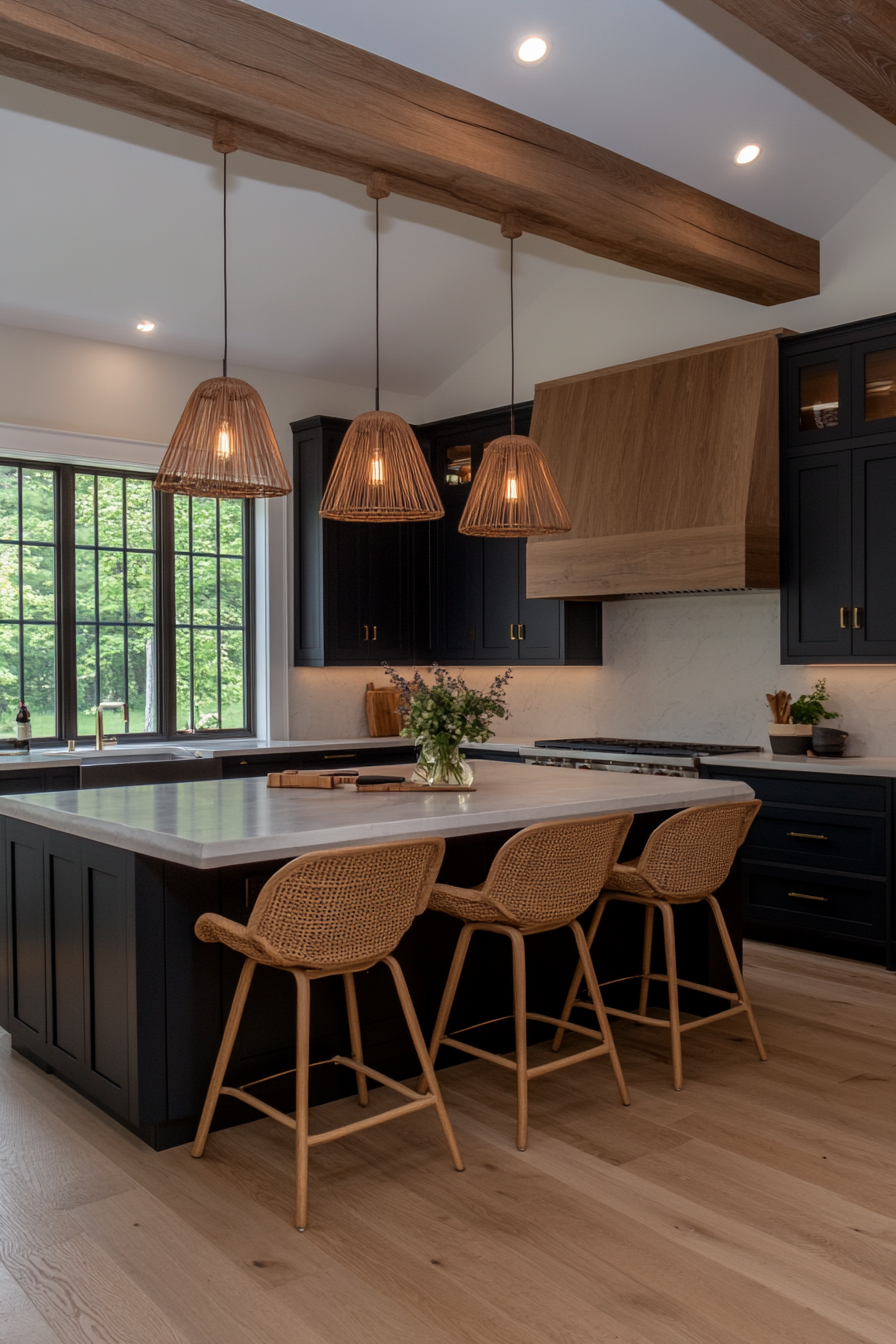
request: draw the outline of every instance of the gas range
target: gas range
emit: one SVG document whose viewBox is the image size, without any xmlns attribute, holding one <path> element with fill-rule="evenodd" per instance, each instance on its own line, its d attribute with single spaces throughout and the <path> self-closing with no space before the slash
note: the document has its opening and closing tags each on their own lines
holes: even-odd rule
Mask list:
<svg viewBox="0 0 896 1344">
<path fill-rule="evenodd" d="M 700 757 L 721 756 L 762 750 L 758 747 L 653 740 L 589 737 L 537 741 L 534 746 L 521 748 L 520 755 L 529 764 L 616 771 L 629 773 L 670 775 L 682 777 L 698 777 Z"/>
</svg>

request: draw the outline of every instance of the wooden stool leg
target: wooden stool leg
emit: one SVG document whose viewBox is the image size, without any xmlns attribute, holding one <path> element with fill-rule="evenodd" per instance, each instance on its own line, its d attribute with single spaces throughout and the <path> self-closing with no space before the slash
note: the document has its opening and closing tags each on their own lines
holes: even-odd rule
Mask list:
<svg viewBox="0 0 896 1344">
<path fill-rule="evenodd" d="M 429 1055 L 430 1060 L 434 1067 L 441 1039 L 445 1033 L 451 1009 L 475 925 L 464 923 L 460 933 L 444 990 L 431 1040 Z M 425 1076 L 420 1077 L 416 1090 L 422 1093 L 426 1091 L 427 1083 Z"/>
<path fill-rule="evenodd" d="M 654 920 L 654 907 L 647 905 L 645 909 L 644 936 L 642 959 L 642 973 L 638 1012 L 642 1016 L 647 1016 L 647 1011 L 650 982 L 647 977 L 650 971 Z"/>
<path fill-rule="evenodd" d="M 203 1155 L 219 1094 L 230 1059 L 256 965 L 253 960 L 245 958 L 228 1017 L 206 1098 L 197 1133 L 191 1152 L 193 1157 L 198 1158 Z"/>
<path fill-rule="evenodd" d="M 513 964 L 513 981 L 517 1101 L 517 1146 L 520 1151 L 526 1151 L 528 1139 L 528 1057 L 527 1036 L 525 940 L 517 929 L 508 928 L 507 933 L 511 941 Z"/>
<path fill-rule="evenodd" d="M 561 1015 L 561 1020 L 568 1021 L 571 1014 L 573 1004 L 578 994 L 584 972 L 584 961 L 579 959 Z M 599 924 L 610 898 L 607 894 L 602 894 L 599 898 L 587 935 L 586 942 L 589 959 L 591 949 Z M 557 1029 L 552 1044 L 552 1048 L 555 1052 L 559 1051 L 564 1034 L 563 1027 Z"/>
<path fill-rule="evenodd" d="M 455 1169 L 463 1172 L 464 1165 L 448 1115 L 434 1069 L 400 965 L 391 955 L 383 959 L 390 969 L 403 1012 L 423 1073 L 423 1078 L 428 1090 L 435 1098 L 435 1106 Z"/>
<path fill-rule="evenodd" d="M 742 974 L 723 914 L 715 895 L 709 894 L 706 898 L 712 910 L 735 985 L 744 1007 L 760 1059 L 766 1061 L 767 1055 L 745 985 Z"/>
<path fill-rule="evenodd" d="M 352 1059 L 358 1063 L 363 1063 L 362 1041 L 354 977 L 353 973 L 345 973 L 343 977 L 350 1036 Z M 363 1073 L 355 1072 L 359 1103 L 363 1107 L 368 1105 L 368 1089 L 366 1077 Z"/>
<path fill-rule="evenodd" d="M 669 1024 L 673 1069 L 673 1086 L 675 1090 L 681 1090 L 683 1086 L 683 1072 L 677 972 L 677 962 L 675 946 L 674 913 L 672 907 L 665 901 L 658 901 L 664 927 L 664 939 L 669 1000 Z"/>
<path fill-rule="evenodd" d="M 308 1183 L 308 1150 L 310 1035 L 310 982 L 305 971 L 294 971 L 297 993 L 296 1038 L 296 1109 L 295 1113 L 296 1129 L 295 1152 L 296 1167 L 295 1224 L 299 1231 L 304 1231 L 307 1223 Z"/>
<path fill-rule="evenodd" d="M 586 983 L 591 994 L 600 1030 L 608 1047 L 608 1052 L 622 1103 L 630 1106 L 631 1101 L 620 1063 L 609 1021 L 606 1012 L 590 952 L 587 947 L 584 932 L 576 919 L 570 926 L 574 935 L 582 962 Z"/>
</svg>

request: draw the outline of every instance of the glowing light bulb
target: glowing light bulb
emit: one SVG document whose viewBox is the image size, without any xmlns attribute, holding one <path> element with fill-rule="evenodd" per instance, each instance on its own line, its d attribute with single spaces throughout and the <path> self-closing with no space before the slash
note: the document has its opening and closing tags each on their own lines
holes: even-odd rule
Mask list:
<svg viewBox="0 0 896 1344">
<path fill-rule="evenodd" d="M 519 63 L 528 64 L 538 63 L 544 59 L 550 50 L 550 44 L 545 38 L 538 36 L 529 36 L 517 45 L 514 51 L 514 57 Z"/>
<path fill-rule="evenodd" d="M 750 144 L 743 147 L 735 156 L 735 162 L 740 165 L 748 164 L 756 160 L 759 156 L 761 152 L 761 146 L 754 144 Z"/>
<path fill-rule="evenodd" d="M 217 428 L 215 436 L 215 450 L 219 458 L 225 459 L 229 459 L 233 451 L 232 430 L 230 423 L 227 419 L 222 419 Z"/>
<path fill-rule="evenodd" d="M 137 330 L 143 333 L 148 333 L 154 330 L 156 325 L 154 322 L 147 320 L 142 320 L 137 325 Z"/>
<path fill-rule="evenodd" d="M 370 465 L 370 484 L 374 486 L 382 486 L 385 482 L 384 463 L 378 452 L 371 460 Z"/>
<path fill-rule="evenodd" d="M 518 487 L 516 477 L 507 477 L 506 500 L 510 502 L 518 502 Z"/>
</svg>

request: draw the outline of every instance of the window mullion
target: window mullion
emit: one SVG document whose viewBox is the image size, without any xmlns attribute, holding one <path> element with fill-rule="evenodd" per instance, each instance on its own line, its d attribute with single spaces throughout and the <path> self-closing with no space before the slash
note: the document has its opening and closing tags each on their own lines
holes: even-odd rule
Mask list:
<svg viewBox="0 0 896 1344">
<path fill-rule="evenodd" d="M 61 740 L 77 738 L 76 627 L 76 570 L 75 537 L 74 470 L 69 464 L 56 467 L 57 478 L 56 575 L 57 613 L 57 724 Z"/>
</svg>

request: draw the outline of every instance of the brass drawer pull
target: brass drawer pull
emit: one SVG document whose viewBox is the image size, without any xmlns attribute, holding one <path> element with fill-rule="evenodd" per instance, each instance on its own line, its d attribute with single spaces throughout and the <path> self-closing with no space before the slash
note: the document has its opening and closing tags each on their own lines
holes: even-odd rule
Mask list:
<svg viewBox="0 0 896 1344">
<path fill-rule="evenodd" d="M 511 641 L 515 641 L 517 639 L 517 635 L 515 634 L 516 626 L 513 622 L 510 626 L 510 637 Z"/>
<path fill-rule="evenodd" d="M 363 639 L 364 642 L 369 642 L 369 626 L 365 624 L 363 627 L 364 634 Z"/>
<path fill-rule="evenodd" d="M 374 624 L 373 629 L 372 641 L 377 641 L 377 626 Z"/>
<path fill-rule="evenodd" d="M 853 607 L 853 628 L 857 630 L 862 628 L 863 624 L 863 608 L 859 607 Z"/>
<path fill-rule="evenodd" d="M 825 903 L 828 901 L 828 898 L 791 891 L 786 894 L 790 897 Z"/>
<path fill-rule="evenodd" d="M 357 755 L 356 751 L 351 753 L 344 753 L 324 755 L 323 759 L 327 760 L 336 759 L 348 759 L 353 758 Z"/>
<path fill-rule="evenodd" d="M 524 641 L 526 637 L 525 634 L 525 625 L 521 624 L 517 624 L 517 629 L 518 633 L 517 637 L 520 641 Z"/>
<path fill-rule="evenodd" d="M 793 832 L 788 832 L 786 836 L 794 838 L 806 838 L 818 840 L 827 841 L 830 837 L 820 834 Z"/>
<path fill-rule="evenodd" d="M 849 629 L 849 613 L 848 608 L 840 606 L 840 629 Z"/>
</svg>

